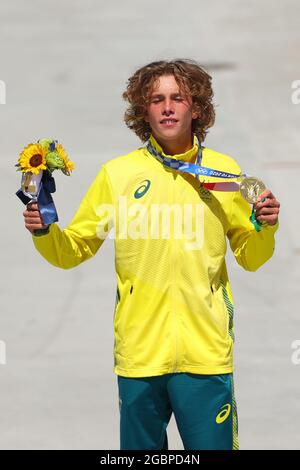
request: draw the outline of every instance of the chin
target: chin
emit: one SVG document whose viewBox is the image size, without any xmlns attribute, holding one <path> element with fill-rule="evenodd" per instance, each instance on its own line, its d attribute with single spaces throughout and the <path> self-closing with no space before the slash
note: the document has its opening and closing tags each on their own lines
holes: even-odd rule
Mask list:
<svg viewBox="0 0 300 470">
<path fill-rule="evenodd" d="M 158 136 L 164 139 L 168 139 L 173 140 L 179 137 L 180 137 L 181 134 L 176 131 L 172 129 L 170 129 L 163 132 L 161 132 L 157 135 L 160 135 Z"/>
</svg>

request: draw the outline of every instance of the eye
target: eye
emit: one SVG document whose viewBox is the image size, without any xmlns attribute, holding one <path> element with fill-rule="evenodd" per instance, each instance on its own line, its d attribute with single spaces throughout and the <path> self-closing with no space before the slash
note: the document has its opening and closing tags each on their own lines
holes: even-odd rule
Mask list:
<svg viewBox="0 0 300 470">
<path fill-rule="evenodd" d="M 183 101 L 183 97 L 179 96 L 176 96 L 175 99 L 175 101 Z"/>
<path fill-rule="evenodd" d="M 150 101 L 153 103 L 157 103 L 161 101 L 161 99 L 157 97 L 158 98 L 154 98 Z"/>
</svg>

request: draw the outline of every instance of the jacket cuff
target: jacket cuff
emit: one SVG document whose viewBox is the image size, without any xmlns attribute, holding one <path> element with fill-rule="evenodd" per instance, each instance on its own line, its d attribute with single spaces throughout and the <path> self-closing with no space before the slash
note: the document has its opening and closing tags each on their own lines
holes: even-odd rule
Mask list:
<svg viewBox="0 0 300 470">
<path fill-rule="evenodd" d="M 32 236 L 37 237 L 43 236 L 49 233 L 50 229 L 50 225 L 49 224 L 46 228 L 42 229 L 37 229 L 33 231 Z"/>
<path fill-rule="evenodd" d="M 264 229 L 262 230 L 266 230 L 276 232 L 279 227 L 279 218 L 276 223 L 277 224 L 271 225 L 267 224 L 260 226 Z"/>
</svg>

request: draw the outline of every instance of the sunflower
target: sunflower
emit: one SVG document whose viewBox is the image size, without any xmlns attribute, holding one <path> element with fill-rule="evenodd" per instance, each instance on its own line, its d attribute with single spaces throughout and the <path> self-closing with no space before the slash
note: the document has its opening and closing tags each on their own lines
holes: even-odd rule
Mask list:
<svg viewBox="0 0 300 470">
<path fill-rule="evenodd" d="M 62 145 L 61 144 L 57 144 L 56 147 L 56 151 L 61 158 L 63 159 L 65 167 L 64 168 L 62 171 L 66 174 L 69 175 L 72 170 L 74 169 L 75 165 L 71 160 L 69 160 L 68 156 L 65 151 Z"/>
<path fill-rule="evenodd" d="M 30 144 L 24 148 L 20 155 L 18 162 L 19 169 L 23 172 L 30 172 L 34 174 L 38 174 L 42 170 L 46 170 L 47 168 L 46 166 L 45 151 L 41 145 L 37 144 Z"/>
</svg>

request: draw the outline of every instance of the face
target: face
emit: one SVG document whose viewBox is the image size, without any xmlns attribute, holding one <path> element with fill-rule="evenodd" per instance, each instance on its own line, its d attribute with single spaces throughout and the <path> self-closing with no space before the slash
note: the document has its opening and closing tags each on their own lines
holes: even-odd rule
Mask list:
<svg viewBox="0 0 300 470">
<path fill-rule="evenodd" d="M 192 128 L 192 120 L 197 118 L 198 114 L 193 110 L 192 101 L 190 96 L 181 91 L 173 75 L 162 75 L 154 85 L 146 110 L 145 121 L 149 122 L 153 135 L 160 144 L 174 144 L 179 143 L 184 145 L 185 142 L 191 142 Z"/>
</svg>

